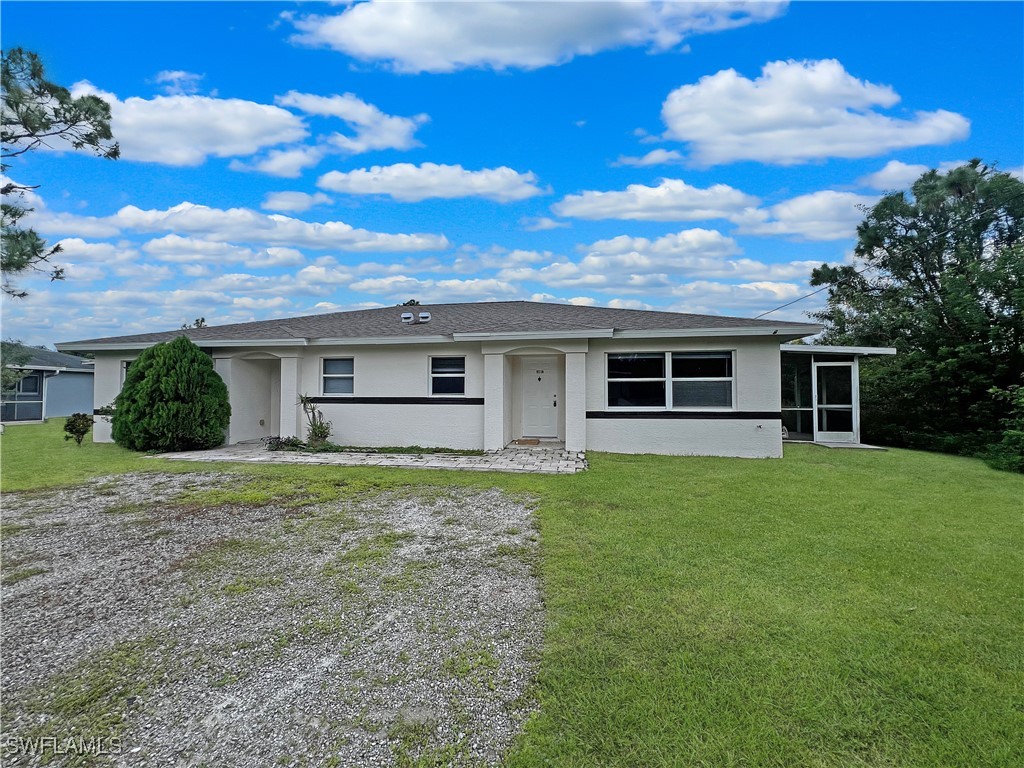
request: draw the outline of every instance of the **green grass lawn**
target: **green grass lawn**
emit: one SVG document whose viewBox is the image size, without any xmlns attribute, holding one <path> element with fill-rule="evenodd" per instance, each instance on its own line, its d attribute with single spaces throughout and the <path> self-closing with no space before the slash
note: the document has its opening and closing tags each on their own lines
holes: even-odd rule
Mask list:
<svg viewBox="0 0 1024 768">
<path fill-rule="evenodd" d="M 247 497 L 294 496 L 330 499 L 340 477 L 365 488 L 445 484 L 496 487 L 538 498 L 547 629 L 538 690 L 541 706 L 508 762 L 513 766 L 1012 766 L 1024 764 L 1024 477 L 993 471 L 979 461 L 908 451 L 870 452 L 792 445 L 782 461 L 590 454 L 591 470 L 576 476 L 535 476 L 337 467 L 211 465 L 250 478 Z M 142 470 L 198 471 L 204 465 L 143 459 L 112 446 L 61 442 L 59 425 L 11 427 L 0 443 L 4 491 L 78 482 L 93 475 Z"/>
</svg>

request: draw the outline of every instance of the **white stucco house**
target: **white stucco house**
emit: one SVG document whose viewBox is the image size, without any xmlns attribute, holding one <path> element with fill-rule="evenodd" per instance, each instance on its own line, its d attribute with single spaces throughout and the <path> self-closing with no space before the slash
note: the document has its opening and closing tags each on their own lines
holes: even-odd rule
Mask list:
<svg viewBox="0 0 1024 768">
<path fill-rule="evenodd" d="M 374 309 L 62 343 L 58 349 L 95 354 L 95 408 L 110 404 L 119 391 L 128 365 L 146 347 L 184 334 L 210 354 L 230 393 L 232 414 L 226 442 L 235 443 L 275 435 L 305 435 L 298 395 L 312 395 L 333 427 L 334 443 L 367 446 L 406 445 L 496 450 L 521 437 L 562 442 L 567 450 L 758 457 L 782 456 L 783 418 L 793 421 L 790 432 L 813 440 L 819 418 L 831 440 L 859 441 L 855 369 L 857 356 L 872 351 L 826 348 L 811 356 L 796 348 L 789 385 L 804 393 L 805 369 L 813 378 L 807 401 L 783 410 L 782 345 L 821 331 L 814 324 L 529 302 L 485 302 Z M 110 441 L 109 424 L 96 423 L 94 440 Z M 837 358 L 818 382 L 830 355 Z"/>
</svg>

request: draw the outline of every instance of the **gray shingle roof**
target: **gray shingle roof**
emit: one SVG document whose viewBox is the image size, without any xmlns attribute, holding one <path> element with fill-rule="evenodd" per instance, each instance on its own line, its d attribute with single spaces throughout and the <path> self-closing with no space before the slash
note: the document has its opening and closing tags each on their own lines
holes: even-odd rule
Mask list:
<svg viewBox="0 0 1024 768">
<path fill-rule="evenodd" d="M 20 366 L 23 368 L 64 368 L 69 370 L 91 372 L 93 368 L 93 361 L 82 357 L 49 350 L 17 345 L 31 354 L 31 358 L 25 363 Z"/>
<path fill-rule="evenodd" d="M 719 329 L 760 327 L 776 329 L 807 328 L 810 323 L 802 323 L 668 312 L 579 306 L 564 304 L 512 301 L 387 307 L 154 333 L 109 337 L 64 343 L 78 346 L 134 343 L 148 345 L 185 335 L 200 345 L 205 341 L 239 341 L 435 336 L 450 336 L 456 333 L 487 333 L 569 331 L 608 329 L 624 331 Z M 425 323 L 406 324 L 401 322 L 402 312 L 430 312 L 431 320 Z"/>
</svg>

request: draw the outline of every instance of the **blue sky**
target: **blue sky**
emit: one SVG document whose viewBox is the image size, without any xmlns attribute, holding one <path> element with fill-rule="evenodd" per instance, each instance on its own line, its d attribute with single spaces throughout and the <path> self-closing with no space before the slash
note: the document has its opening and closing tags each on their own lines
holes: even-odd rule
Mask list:
<svg viewBox="0 0 1024 768">
<path fill-rule="evenodd" d="M 1024 5 L 1017 3 L 359 3 L 3 3 L 2 44 L 39 52 L 51 78 L 79 93 L 97 92 L 111 103 L 123 158 L 113 163 L 56 147 L 13 160 L 8 176 L 36 185 L 34 225 L 49 241 L 63 243 L 67 280 L 21 279 L 29 298 L 3 301 L 3 335 L 35 344 L 174 328 L 201 315 L 213 324 L 394 304 L 413 297 L 423 302 L 528 299 L 754 316 L 807 293 L 811 267 L 850 260 L 860 209 L 888 190 L 906 188 L 923 170 L 977 157 L 1019 175 L 1024 164 Z M 772 316 L 799 320 L 820 304 L 818 296 Z"/>
</svg>

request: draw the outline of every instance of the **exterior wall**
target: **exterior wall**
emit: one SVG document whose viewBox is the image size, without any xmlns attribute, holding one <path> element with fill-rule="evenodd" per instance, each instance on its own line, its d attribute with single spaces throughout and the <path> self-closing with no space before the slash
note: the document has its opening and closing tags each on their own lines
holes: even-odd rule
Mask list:
<svg viewBox="0 0 1024 768">
<path fill-rule="evenodd" d="M 73 413 L 85 413 L 90 414 L 93 410 L 93 373 L 70 373 L 65 371 L 45 378 L 45 418 L 69 416 Z"/>
<path fill-rule="evenodd" d="M 138 352 L 97 352 L 95 356 L 93 386 L 93 408 L 96 409 L 111 405 L 121 390 L 123 363 L 134 359 L 138 356 Z M 93 431 L 93 442 L 112 442 L 110 417 L 96 416 Z"/>
<path fill-rule="evenodd" d="M 331 441 L 341 445 L 373 447 L 418 445 L 425 447 L 465 449 L 480 449 L 484 446 L 483 425 L 483 405 L 354 404 L 346 405 L 321 405 L 320 409 L 332 424 Z"/>
<path fill-rule="evenodd" d="M 708 455 L 759 458 L 782 457 L 780 400 L 781 394 L 779 344 L 770 337 L 718 337 L 709 339 L 593 340 L 587 355 L 586 370 L 587 449 L 621 453 L 652 453 L 676 455 Z M 627 411 L 607 408 L 606 354 L 618 352 L 670 352 L 675 351 L 734 351 L 734 408 L 711 411 L 661 410 Z"/>
<path fill-rule="evenodd" d="M 216 351 L 216 367 L 228 383 L 233 413 L 229 437 L 230 443 L 271 434 L 305 436 L 305 422 L 297 403 L 298 394 L 312 395 L 333 427 L 331 439 L 338 444 L 370 446 L 415 445 L 469 449 L 497 448 L 522 435 L 522 355 L 557 355 L 563 373 L 559 433 L 569 450 L 594 450 L 624 453 L 774 457 L 782 456 L 780 351 L 778 341 L 768 337 L 718 337 L 644 340 L 604 339 L 554 341 L 528 347 L 511 342 L 313 346 L 262 350 L 238 348 Z M 734 408 L 714 411 L 654 410 L 628 411 L 607 408 L 606 354 L 613 352 L 727 351 L 734 351 Z M 466 357 L 466 393 L 462 398 L 431 398 L 429 360 L 434 355 Z M 137 353 L 97 353 L 95 367 L 94 408 L 111 403 L 121 387 L 122 362 L 136 358 Z M 322 390 L 322 359 L 342 357 L 354 358 L 353 395 L 325 395 Z M 110 441 L 110 428 L 105 419 L 97 418 L 93 440 Z"/>
<path fill-rule="evenodd" d="M 477 343 L 426 344 L 404 344 L 369 346 L 319 346 L 305 349 L 300 362 L 303 393 L 318 397 L 318 407 L 332 424 L 331 440 L 337 444 L 376 447 L 396 445 L 415 445 L 464 449 L 481 449 L 484 445 L 484 357 Z M 434 398 L 430 395 L 430 360 L 431 356 L 466 356 L 465 396 Z M 322 359 L 353 357 L 353 395 L 324 395 L 322 388 Z"/>
</svg>

